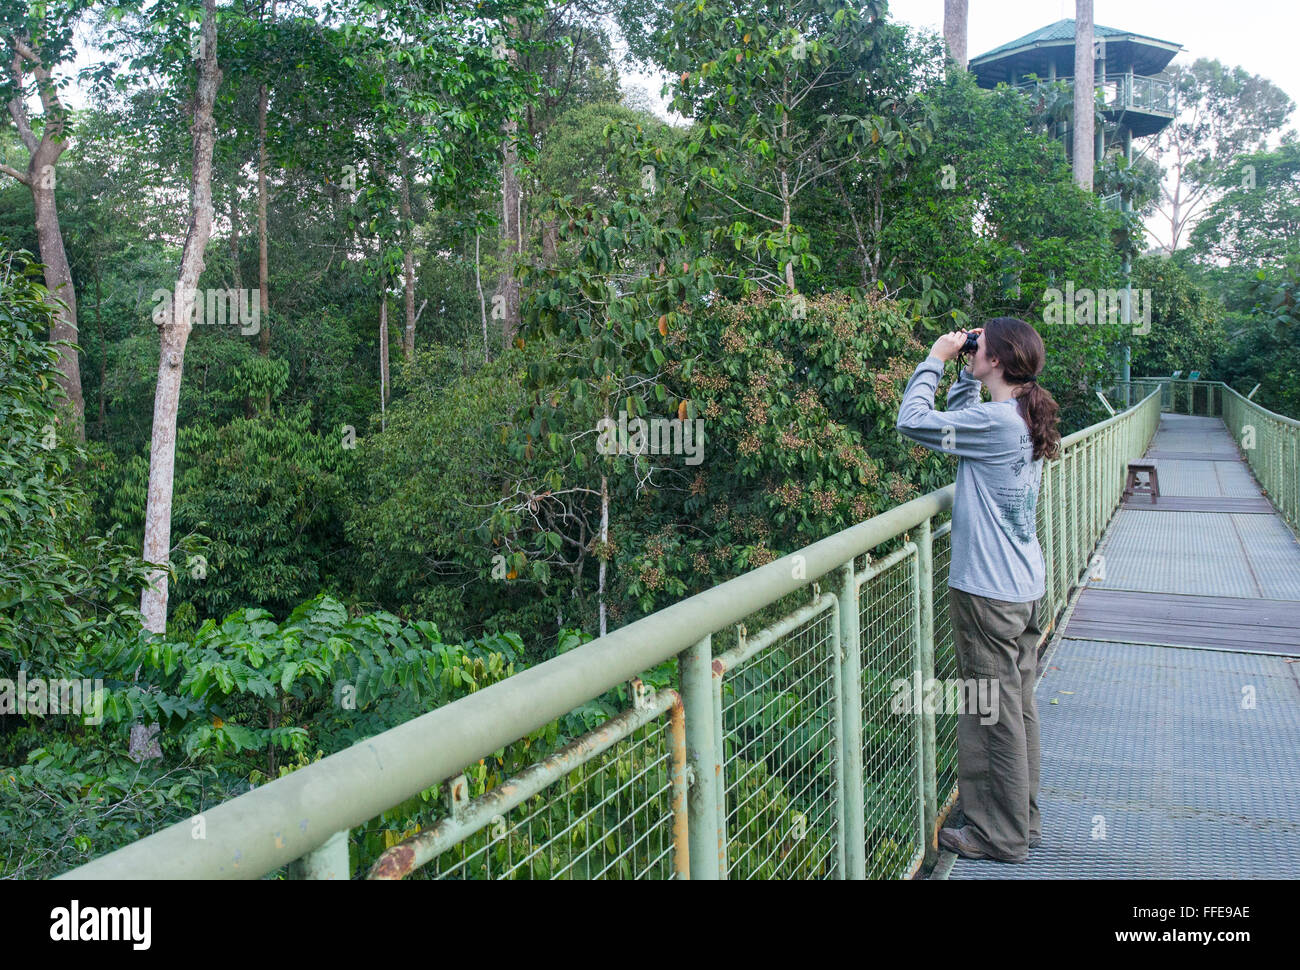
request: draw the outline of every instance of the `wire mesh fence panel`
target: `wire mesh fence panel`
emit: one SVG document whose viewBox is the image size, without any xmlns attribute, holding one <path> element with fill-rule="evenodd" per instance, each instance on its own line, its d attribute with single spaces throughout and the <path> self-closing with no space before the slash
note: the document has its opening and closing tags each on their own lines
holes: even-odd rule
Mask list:
<svg viewBox="0 0 1300 970">
<path fill-rule="evenodd" d="M 675 844 L 673 808 L 672 741 L 667 715 L 642 726 L 593 759 L 580 764 L 557 781 L 437 857 L 423 872 L 440 879 L 669 879 L 673 874 Z"/>
<path fill-rule="evenodd" d="M 951 526 L 936 531 L 933 543 L 934 603 L 934 648 L 935 678 L 945 682 L 958 678 L 957 658 L 949 608 L 948 580 L 951 558 Z M 942 805 L 957 782 L 957 713 L 940 704 L 935 709 L 936 788 L 938 803 Z"/>
<path fill-rule="evenodd" d="M 841 770 L 835 721 L 840 710 L 835 678 L 838 661 L 835 612 L 827 610 L 811 618 L 726 673 L 721 685 L 727 877 L 735 879 L 797 879 L 837 877 L 837 774 Z"/>
<path fill-rule="evenodd" d="M 909 872 L 923 845 L 919 807 L 917 724 L 921 706 L 913 691 L 917 657 L 917 618 L 914 614 L 915 561 L 913 552 L 862 583 L 859 598 L 859 624 L 861 644 L 861 677 L 865 850 L 867 878 L 897 878 Z M 907 705 L 898 702 L 906 692 Z"/>
</svg>

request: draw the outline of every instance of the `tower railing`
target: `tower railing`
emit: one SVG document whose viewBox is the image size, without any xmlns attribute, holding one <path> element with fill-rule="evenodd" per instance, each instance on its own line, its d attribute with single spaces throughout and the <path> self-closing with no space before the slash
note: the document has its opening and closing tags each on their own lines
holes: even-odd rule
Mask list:
<svg viewBox="0 0 1300 970">
<path fill-rule="evenodd" d="M 957 708 L 979 688 L 959 680 L 947 601 L 953 484 L 919 497 L 323 759 L 206 811 L 201 827 L 185 820 L 64 874 L 63 878 L 256 878 L 285 872 L 291 878 L 350 878 L 349 834 L 408 799 L 440 789 L 445 801 L 428 825 L 386 850 L 366 875 L 376 878 L 908 878 L 936 853 L 937 819 L 955 796 Z M 1092 551 L 1122 496 L 1125 462 L 1142 455 L 1158 426 L 1163 390 L 1152 385 L 1128 409 L 1063 439 L 1058 458 L 1044 461 L 1036 518 L 1045 567 L 1045 640 L 1077 586 L 1093 571 Z M 473 795 L 486 767 L 503 748 L 628 682 L 632 705 L 561 749 Z M 638 675 L 675 658 L 676 687 L 647 688 Z"/>
<path fill-rule="evenodd" d="M 1171 116 L 1175 113 L 1174 94 L 1171 82 L 1160 77 L 1121 73 L 1095 78 L 1095 87 L 1102 95 L 1103 106 L 1109 110 L 1134 110 Z M 1052 79 L 1040 78 L 1036 80 L 1024 80 L 1010 86 L 1019 90 L 1032 90 L 1039 86 L 1054 83 Z M 1072 90 L 1073 77 L 1059 77 L 1054 80 Z"/>
</svg>

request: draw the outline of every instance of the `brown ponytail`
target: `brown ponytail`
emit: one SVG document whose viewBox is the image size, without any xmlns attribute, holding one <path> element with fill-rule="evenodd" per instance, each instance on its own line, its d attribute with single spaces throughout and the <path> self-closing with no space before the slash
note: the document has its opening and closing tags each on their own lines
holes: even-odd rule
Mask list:
<svg viewBox="0 0 1300 970">
<path fill-rule="evenodd" d="M 983 327 L 986 356 L 1002 364 L 1004 381 L 1013 386 L 1019 412 L 1028 426 L 1033 444 L 1033 458 L 1055 459 L 1059 453 L 1060 436 L 1057 429 L 1059 406 L 1050 393 L 1037 383 L 1037 376 L 1045 364 L 1045 348 L 1040 335 L 1031 325 L 1016 317 L 998 317 L 986 321 Z"/>
</svg>

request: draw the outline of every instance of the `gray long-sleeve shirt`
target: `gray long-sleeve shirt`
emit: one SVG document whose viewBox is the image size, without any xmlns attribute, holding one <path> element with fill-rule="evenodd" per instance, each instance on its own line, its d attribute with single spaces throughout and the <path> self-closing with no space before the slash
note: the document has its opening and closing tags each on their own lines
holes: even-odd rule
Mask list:
<svg viewBox="0 0 1300 970">
<path fill-rule="evenodd" d="M 980 402 L 980 382 L 964 369 L 947 394 L 947 411 L 934 410 L 934 397 L 945 362 L 932 355 L 917 366 L 905 390 L 895 428 L 903 435 L 930 449 L 959 456 L 952 516 L 949 586 L 976 595 L 1011 602 L 1033 602 L 1045 594 L 1045 563 L 1036 535 L 1036 504 L 1041 481 L 1042 459 L 1034 460 L 1031 435 L 1014 398 L 1000 402 Z"/>
</svg>

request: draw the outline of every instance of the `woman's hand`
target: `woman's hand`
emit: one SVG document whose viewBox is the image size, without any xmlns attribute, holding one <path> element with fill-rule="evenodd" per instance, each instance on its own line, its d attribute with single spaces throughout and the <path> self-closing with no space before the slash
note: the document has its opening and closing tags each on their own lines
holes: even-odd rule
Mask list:
<svg viewBox="0 0 1300 970">
<path fill-rule="evenodd" d="M 963 330 L 948 333 L 939 337 L 935 342 L 931 350 L 930 354 L 946 362 L 955 358 L 963 347 L 967 337 L 967 331 Z"/>
</svg>

